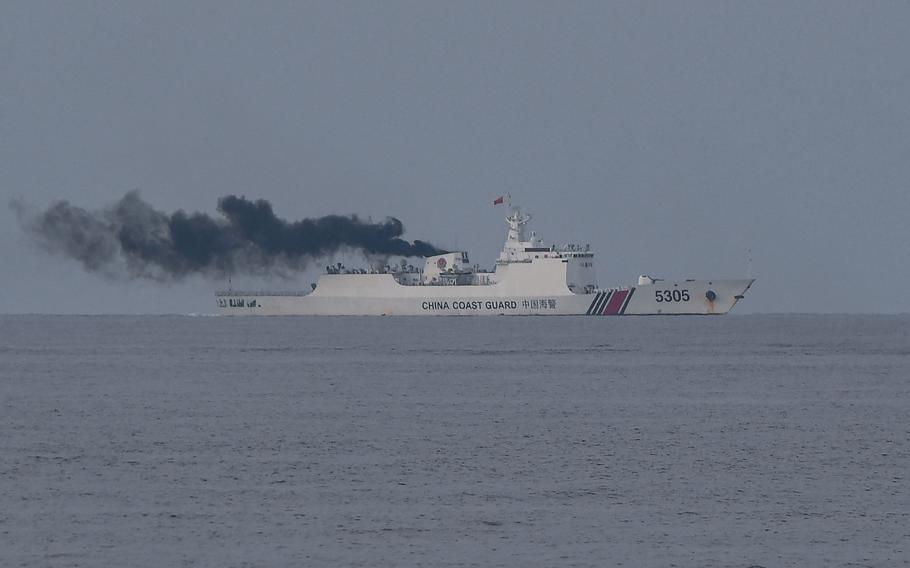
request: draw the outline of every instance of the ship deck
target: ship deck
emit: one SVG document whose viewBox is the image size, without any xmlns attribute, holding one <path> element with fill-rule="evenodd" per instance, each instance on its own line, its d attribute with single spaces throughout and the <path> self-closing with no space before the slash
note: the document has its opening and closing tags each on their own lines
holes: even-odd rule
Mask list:
<svg viewBox="0 0 910 568">
<path fill-rule="evenodd" d="M 228 296 L 275 296 L 294 297 L 305 296 L 311 293 L 310 291 L 262 291 L 240 290 L 221 290 L 215 292 L 215 296 L 227 297 Z"/>
</svg>

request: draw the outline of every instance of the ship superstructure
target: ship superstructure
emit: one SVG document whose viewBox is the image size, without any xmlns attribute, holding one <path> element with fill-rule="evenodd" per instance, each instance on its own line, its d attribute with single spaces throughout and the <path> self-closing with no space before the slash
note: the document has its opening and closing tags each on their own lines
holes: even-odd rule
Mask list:
<svg viewBox="0 0 910 568">
<path fill-rule="evenodd" d="M 547 245 L 532 231 L 526 231 L 532 216 L 513 206 L 506 222 L 508 226 L 507 238 L 492 270 L 470 263 L 467 252 L 458 251 L 427 257 L 422 267 L 411 265 L 406 258 L 397 263 L 366 269 L 348 269 L 340 263 L 328 266 L 310 292 L 255 292 L 227 291 L 215 293 L 220 314 L 230 315 L 647 315 L 670 314 L 720 314 L 728 312 L 751 286 L 753 279 L 663 281 L 644 276 L 639 277 L 637 285 L 602 288 L 597 285 L 594 266 L 594 253 L 588 244 Z"/>
</svg>

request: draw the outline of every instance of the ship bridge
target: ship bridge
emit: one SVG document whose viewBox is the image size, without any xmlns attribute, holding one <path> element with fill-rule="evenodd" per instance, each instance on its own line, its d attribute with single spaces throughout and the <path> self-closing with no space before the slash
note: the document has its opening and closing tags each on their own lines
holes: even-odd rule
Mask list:
<svg viewBox="0 0 910 568">
<path fill-rule="evenodd" d="M 597 289 L 593 263 L 594 254 L 589 244 L 546 245 L 534 230 L 528 233 L 527 227 L 533 216 L 521 211 L 520 207 L 512 206 L 510 215 L 505 219 L 508 226 L 507 238 L 496 262 L 496 277 L 493 281 L 501 281 L 506 274 L 527 273 L 530 278 L 539 270 L 520 269 L 518 266 L 530 264 L 547 271 L 558 270 L 565 273 L 566 286 L 574 293 L 589 293 Z"/>
<path fill-rule="evenodd" d="M 516 206 L 506 221 L 509 226 L 507 239 L 497 261 L 497 265 L 519 262 L 530 262 L 538 258 L 594 258 L 589 244 L 581 245 L 577 244 L 555 245 L 544 245 L 542 239 L 532 230 L 527 238 L 525 228 L 532 218 L 530 214 L 523 213 Z"/>
<path fill-rule="evenodd" d="M 516 206 L 512 206 L 510 214 L 505 218 L 508 228 L 506 240 L 492 270 L 482 269 L 479 265 L 470 263 L 467 252 L 457 251 L 427 257 L 422 268 L 410 265 L 403 258 L 399 266 L 394 264 L 363 269 L 346 269 L 340 264 L 326 267 L 327 274 L 390 274 L 398 284 L 406 286 L 487 286 L 496 285 L 515 294 L 531 293 L 566 289 L 577 294 L 586 294 L 599 290 L 596 282 L 593 263 L 594 254 L 589 244 L 548 245 L 533 231 L 528 231 L 528 225 L 532 217 Z"/>
</svg>

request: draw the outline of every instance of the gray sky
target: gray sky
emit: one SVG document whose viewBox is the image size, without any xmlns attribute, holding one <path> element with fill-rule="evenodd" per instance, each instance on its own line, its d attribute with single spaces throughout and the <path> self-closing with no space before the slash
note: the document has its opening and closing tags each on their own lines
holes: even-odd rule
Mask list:
<svg viewBox="0 0 910 568">
<path fill-rule="evenodd" d="M 491 199 L 508 191 L 535 215 L 535 227 L 546 240 L 591 242 L 601 285 L 629 283 L 641 273 L 667 277 L 744 276 L 750 247 L 757 283 L 736 312 L 910 312 L 910 227 L 910 4 L 880 2 L 628 2 L 423 2 L 344 3 L 118 2 L 5 2 L 0 8 L 0 312 L 212 312 L 217 282 L 198 279 L 168 286 L 109 281 L 82 273 L 77 263 L 45 255 L 26 242 L 5 203 L 17 196 L 40 208 L 60 198 L 98 209 L 135 188 L 157 208 L 214 211 L 217 197 L 230 193 L 269 199 L 286 219 L 341 213 L 400 217 L 410 237 L 470 251 L 473 260 L 490 266 L 505 236 L 504 209 L 491 207 Z"/>
</svg>

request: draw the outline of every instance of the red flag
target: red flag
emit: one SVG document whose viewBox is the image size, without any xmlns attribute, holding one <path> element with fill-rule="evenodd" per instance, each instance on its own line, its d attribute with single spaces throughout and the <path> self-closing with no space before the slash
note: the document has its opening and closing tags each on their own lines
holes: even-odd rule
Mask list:
<svg viewBox="0 0 910 568">
<path fill-rule="evenodd" d="M 504 202 L 504 196 L 500 196 L 493 201 L 493 202 L 494 207 L 496 205 L 503 204 Z"/>
</svg>

